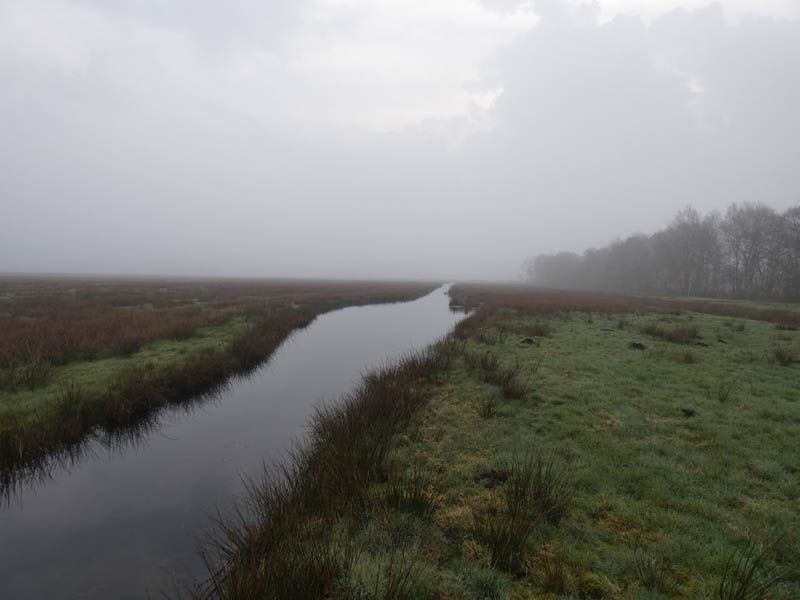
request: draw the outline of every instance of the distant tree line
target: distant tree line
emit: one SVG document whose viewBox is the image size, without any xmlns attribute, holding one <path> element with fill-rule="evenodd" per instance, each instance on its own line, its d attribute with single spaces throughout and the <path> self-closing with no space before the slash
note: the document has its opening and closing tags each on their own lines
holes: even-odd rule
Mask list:
<svg viewBox="0 0 800 600">
<path fill-rule="evenodd" d="M 800 300 L 800 206 L 794 207 L 781 214 L 762 204 L 732 204 L 723 215 L 715 212 L 703 217 L 691 206 L 681 210 L 667 227 L 652 235 L 636 235 L 616 241 L 605 247 L 586 250 L 582 255 L 570 252 L 540 255 L 527 261 L 524 267 L 527 277 L 534 282 L 552 287 L 669 294 L 673 295 L 746 297 Z"/>
</svg>

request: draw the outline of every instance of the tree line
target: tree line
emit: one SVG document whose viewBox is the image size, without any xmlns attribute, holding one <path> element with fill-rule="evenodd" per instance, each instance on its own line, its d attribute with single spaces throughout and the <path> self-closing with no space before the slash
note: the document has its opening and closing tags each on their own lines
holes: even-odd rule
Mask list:
<svg viewBox="0 0 800 600">
<path fill-rule="evenodd" d="M 763 204 L 732 204 L 723 215 L 716 212 L 703 216 L 691 206 L 681 210 L 667 227 L 651 235 L 637 234 L 602 247 L 588 249 L 582 255 L 571 252 L 539 255 L 525 262 L 524 269 L 527 278 L 536 283 L 556 288 L 635 292 L 695 296 L 720 296 L 800 300 L 800 205 L 780 213 Z"/>
</svg>

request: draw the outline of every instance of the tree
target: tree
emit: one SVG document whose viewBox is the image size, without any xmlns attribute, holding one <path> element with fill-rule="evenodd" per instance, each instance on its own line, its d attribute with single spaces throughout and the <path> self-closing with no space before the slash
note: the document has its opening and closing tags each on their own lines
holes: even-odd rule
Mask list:
<svg viewBox="0 0 800 600">
<path fill-rule="evenodd" d="M 589 248 L 582 256 L 568 251 L 551 255 L 544 254 L 526 262 L 525 270 L 528 278 L 554 287 L 663 293 L 687 295 L 721 295 L 763 297 L 800 298 L 800 205 L 780 215 L 763 204 L 730 205 L 723 218 L 715 212 L 703 217 L 693 207 L 687 207 L 678 212 L 668 226 L 652 235 L 635 235 L 600 248 Z"/>
</svg>

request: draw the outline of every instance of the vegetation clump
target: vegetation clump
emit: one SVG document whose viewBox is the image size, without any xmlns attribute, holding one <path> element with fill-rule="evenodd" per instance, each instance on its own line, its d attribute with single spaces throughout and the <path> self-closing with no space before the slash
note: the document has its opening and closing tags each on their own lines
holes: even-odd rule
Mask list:
<svg viewBox="0 0 800 600">
<path fill-rule="evenodd" d="M 431 490 L 431 483 L 430 478 L 419 466 L 414 466 L 409 472 L 396 467 L 391 471 L 387 484 L 386 500 L 388 505 L 395 510 L 403 512 L 411 512 L 420 515 L 431 515 L 434 509 L 434 496 Z"/>
<path fill-rule="evenodd" d="M 497 415 L 499 403 L 495 394 L 491 393 L 484 393 L 478 397 L 477 402 L 478 414 L 485 419 L 490 419 Z"/>
<path fill-rule="evenodd" d="M 787 583 L 795 581 L 800 574 L 797 570 L 775 567 L 770 564 L 770 556 L 774 552 L 776 544 L 784 537 L 780 536 L 760 550 L 755 543 L 751 543 L 731 553 L 720 576 L 717 594 L 718 600 L 765 600 L 775 597 L 780 597 L 781 588 Z"/>
<path fill-rule="evenodd" d="M 671 329 L 666 329 L 654 324 L 647 324 L 640 329 L 642 333 L 658 338 L 671 343 L 682 344 L 694 344 L 700 337 L 699 333 L 696 327 L 686 327 Z"/>
<path fill-rule="evenodd" d="M 769 357 L 771 361 L 782 366 L 789 366 L 795 362 L 797 362 L 797 357 L 795 352 L 792 348 L 784 346 L 776 346 L 771 351 Z"/>
<path fill-rule="evenodd" d="M 528 543 L 538 525 L 542 523 L 559 524 L 574 500 L 574 488 L 564 470 L 556 466 L 552 460 L 544 459 L 539 453 L 514 457 L 508 469 L 509 476 L 502 489 L 501 507 L 490 514 L 478 526 L 480 535 L 490 548 L 492 566 L 511 573 L 518 573 L 522 568 Z"/>
</svg>

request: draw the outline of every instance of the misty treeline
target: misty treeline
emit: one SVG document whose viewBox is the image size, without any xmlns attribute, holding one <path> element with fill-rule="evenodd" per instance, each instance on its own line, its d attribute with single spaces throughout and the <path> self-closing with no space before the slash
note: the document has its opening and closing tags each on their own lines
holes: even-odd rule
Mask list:
<svg viewBox="0 0 800 600">
<path fill-rule="evenodd" d="M 800 300 L 800 205 L 780 214 L 764 204 L 732 204 L 723 215 L 716 212 L 703 216 L 690 206 L 681 210 L 667 227 L 651 235 L 640 234 L 616 241 L 605 247 L 586 250 L 582 255 L 571 252 L 540 255 L 527 261 L 523 267 L 528 280 L 551 287 L 704 296 L 722 296 Z"/>
</svg>

